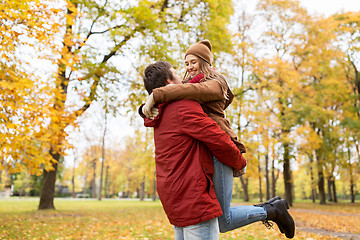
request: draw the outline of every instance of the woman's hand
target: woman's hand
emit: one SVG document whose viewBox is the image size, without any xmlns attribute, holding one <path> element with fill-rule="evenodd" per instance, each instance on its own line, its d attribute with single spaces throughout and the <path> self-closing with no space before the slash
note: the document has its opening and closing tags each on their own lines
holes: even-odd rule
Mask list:
<svg viewBox="0 0 360 240">
<path fill-rule="evenodd" d="M 153 96 L 153 93 L 151 93 L 146 101 L 144 106 L 142 107 L 142 111 L 144 115 L 148 118 L 152 119 L 154 118 L 152 111 L 153 110 L 151 110 L 156 103 Z M 157 110 L 157 113 L 155 117 L 157 116 L 158 112 Z M 153 118 L 151 118 L 152 116 Z"/>
<path fill-rule="evenodd" d="M 153 119 L 157 117 L 159 113 L 159 109 L 155 107 L 152 107 L 151 110 L 151 115 L 147 118 L 152 119 Z"/>
<path fill-rule="evenodd" d="M 235 172 L 234 170 L 233 174 L 233 177 L 239 177 L 245 174 L 246 172 L 246 167 L 244 167 L 244 168 L 240 170 Z"/>
</svg>

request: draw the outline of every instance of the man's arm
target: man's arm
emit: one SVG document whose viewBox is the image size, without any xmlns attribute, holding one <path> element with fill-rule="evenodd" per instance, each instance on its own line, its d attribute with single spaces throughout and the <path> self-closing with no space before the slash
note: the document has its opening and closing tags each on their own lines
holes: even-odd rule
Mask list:
<svg viewBox="0 0 360 240">
<path fill-rule="evenodd" d="M 215 80 L 208 80 L 204 82 L 194 84 L 190 83 L 184 84 L 177 84 L 169 85 L 159 88 L 153 90 L 153 95 L 155 102 L 160 103 L 162 102 L 173 101 L 184 99 L 194 100 L 199 102 L 203 102 L 221 100 L 225 99 L 225 94 L 221 87 L 219 81 L 214 79 Z"/>
<path fill-rule="evenodd" d="M 235 171 L 242 169 L 246 166 L 246 161 L 241 155 L 240 151 L 233 142 L 230 138 L 215 122 L 204 113 L 199 103 L 192 101 L 182 101 L 178 108 L 179 112 L 179 121 L 183 132 L 188 135 L 204 143 L 218 160 L 227 165 L 233 167 Z"/>
</svg>

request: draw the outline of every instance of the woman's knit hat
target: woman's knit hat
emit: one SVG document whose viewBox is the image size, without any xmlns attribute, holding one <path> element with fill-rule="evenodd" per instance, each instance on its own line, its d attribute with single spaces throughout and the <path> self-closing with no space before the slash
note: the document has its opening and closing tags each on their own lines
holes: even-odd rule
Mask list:
<svg viewBox="0 0 360 240">
<path fill-rule="evenodd" d="M 212 46 L 209 40 L 203 40 L 199 42 L 190 46 L 188 50 L 186 51 L 185 56 L 185 57 L 190 54 L 194 55 L 201 58 L 211 65 L 212 60 L 211 53 Z"/>
</svg>

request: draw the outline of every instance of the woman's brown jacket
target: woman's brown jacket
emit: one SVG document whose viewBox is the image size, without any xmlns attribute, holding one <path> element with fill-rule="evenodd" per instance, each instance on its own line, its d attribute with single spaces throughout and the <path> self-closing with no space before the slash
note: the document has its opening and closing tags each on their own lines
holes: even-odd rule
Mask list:
<svg viewBox="0 0 360 240">
<path fill-rule="evenodd" d="M 184 99 L 199 101 L 205 113 L 219 125 L 221 129 L 228 134 L 239 149 L 241 153 L 245 153 L 247 148 L 239 141 L 235 132 L 231 129 L 229 121 L 225 117 L 224 111 L 232 101 L 234 97 L 224 77 L 219 74 L 216 78 L 200 80 L 200 83 L 196 83 L 174 84 L 159 88 L 153 89 L 153 96 L 155 101 L 159 103 Z"/>
</svg>

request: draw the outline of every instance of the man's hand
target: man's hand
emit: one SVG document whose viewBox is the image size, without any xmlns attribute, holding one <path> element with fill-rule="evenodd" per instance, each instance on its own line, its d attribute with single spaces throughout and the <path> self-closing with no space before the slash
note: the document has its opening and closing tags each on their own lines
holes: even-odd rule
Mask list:
<svg viewBox="0 0 360 240">
<path fill-rule="evenodd" d="M 152 113 L 152 110 L 151 110 L 156 103 L 153 96 L 153 93 L 151 93 L 148 98 L 147 101 L 146 101 L 144 106 L 142 107 L 142 111 L 144 115 L 148 118 L 149 118 L 153 119 L 154 117 Z M 158 112 L 156 115 L 157 116 Z"/>
</svg>

